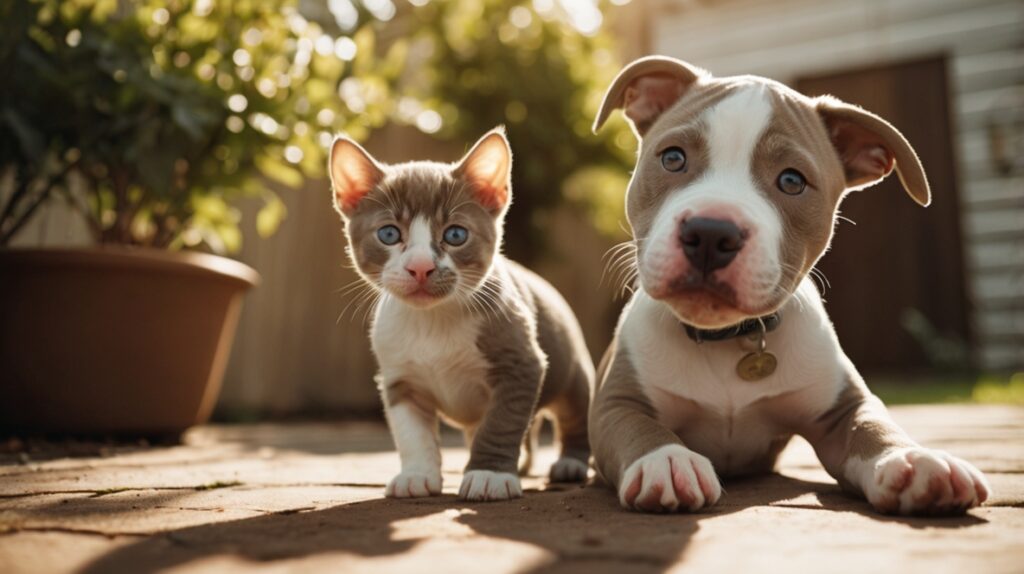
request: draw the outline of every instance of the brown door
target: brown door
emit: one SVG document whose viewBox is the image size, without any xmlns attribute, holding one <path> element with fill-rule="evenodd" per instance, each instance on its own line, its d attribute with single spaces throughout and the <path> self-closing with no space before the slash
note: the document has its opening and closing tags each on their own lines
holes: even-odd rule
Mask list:
<svg viewBox="0 0 1024 574">
<path fill-rule="evenodd" d="M 930 359 L 927 340 L 935 343 L 934 335 L 971 344 L 965 286 L 963 253 L 945 58 L 938 57 L 800 79 L 795 87 L 808 95 L 831 94 L 884 117 L 904 134 L 919 155 L 930 181 L 933 205 L 923 210 L 902 191 L 896 176 L 876 186 L 847 197 L 841 208 L 842 216 L 857 223 L 840 220 L 831 250 L 818 265 L 832 286 L 825 289 L 826 304 L 845 351 L 863 372 L 897 372 L 920 371 L 937 366 L 942 353 L 933 347 Z M 907 320 L 915 316 L 928 320 L 908 329 Z"/>
</svg>

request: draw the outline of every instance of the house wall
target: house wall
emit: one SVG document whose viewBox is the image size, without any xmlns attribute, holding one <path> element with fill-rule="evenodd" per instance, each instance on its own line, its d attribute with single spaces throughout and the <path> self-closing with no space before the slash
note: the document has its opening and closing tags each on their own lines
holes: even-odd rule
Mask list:
<svg viewBox="0 0 1024 574">
<path fill-rule="evenodd" d="M 721 75 L 753 73 L 789 83 L 801 77 L 894 62 L 943 53 L 949 58 L 954 127 L 968 274 L 968 291 L 973 293 L 973 318 L 978 345 L 978 363 L 989 370 L 1024 367 L 1024 160 L 1024 10 L 1024 2 L 1013 0 L 778 0 L 665 0 L 648 5 L 651 52 L 681 58 Z M 995 123 L 1006 128 L 1015 122 L 1008 140 L 1008 155 L 1015 164 L 1003 173 L 995 168 L 990 143 L 990 127 Z"/>
</svg>

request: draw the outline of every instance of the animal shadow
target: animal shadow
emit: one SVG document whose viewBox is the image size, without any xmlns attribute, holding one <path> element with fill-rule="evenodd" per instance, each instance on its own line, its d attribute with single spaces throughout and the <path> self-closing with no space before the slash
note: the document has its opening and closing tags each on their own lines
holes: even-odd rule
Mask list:
<svg viewBox="0 0 1024 574">
<path fill-rule="evenodd" d="M 867 503 L 844 496 L 835 484 L 812 482 L 775 474 L 726 482 L 727 494 L 713 509 L 693 514 L 654 515 L 623 511 L 611 490 L 599 484 L 582 487 L 552 487 L 527 491 L 524 498 L 505 502 L 471 503 L 460 501 L 450 494 L 426 499 L 405 500 L 375 499 L 350 503 L 319 510 L 270 515 L 172 530 L 119 548 L 88 564 L 81 572 L 92 574 L 115 572 L 152 573 L 210 558 L 226 556 L 262 563 L 311 557 L 328 561 L 333 569 L 343 569 L 352 558 L 385 559 L 389 569 L 404 571 L 479 571 L 482 560 L 518 560 L 516 552 L 525 552 L 531 559 L 516 563 L 515 571 L 539 574 L 584 568 L 591 574 L 603 572 L 664 572 L 683 555 L 703 522 L 761 505 L 856 512 L 882 521 L 903 523 L 911 527 L 964 527 L 985 522 L 970 515 L 943 521 L 884 517 L 873 513 Z M 494 554 L 496 546 L 486 539 L 514 541 L 518 550 Z"/>
</svg>

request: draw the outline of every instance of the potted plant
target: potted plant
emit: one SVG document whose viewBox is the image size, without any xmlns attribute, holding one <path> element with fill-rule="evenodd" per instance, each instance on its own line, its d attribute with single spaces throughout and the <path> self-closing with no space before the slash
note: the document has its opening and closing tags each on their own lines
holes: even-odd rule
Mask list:
<svg viewBox="0 0 1024 574">
<path fill-rule="evenodd" d="M 388 85 L 384 75 L 367 76 L 373 32 L 364 28 L 351 37 L 332 38 L 297 12 L 295 1 L 282 3 L 189 1 L 42 0 L 7 3 L 1 8 L 0 65 L 7 82 L 0 94 L 0 389 L 0 427 L 20 430 L 152 434 L 176 433 L 208 417 L 217 396 L 244 292 L 259 280 L 255 270 L 219 255 L 240 247 L 238 200 L 253 198 L 264 203 L 255 218 L 259 235 L 270 235 L 285 215 L 284 205 L 266 180 L 294 188 L 323 169 L 325 144 L 341 129 L 359 136 L 381 118 L 378 101 L 367 97 L 357 123 L 337 95 L 340 82 L 359 70 L 376 84 L 379 101 Z M 83 216 L 97 247 L 81 249 L 9 249 L 12 240 L 42 205 L 62 200 Z"/>
</svg>

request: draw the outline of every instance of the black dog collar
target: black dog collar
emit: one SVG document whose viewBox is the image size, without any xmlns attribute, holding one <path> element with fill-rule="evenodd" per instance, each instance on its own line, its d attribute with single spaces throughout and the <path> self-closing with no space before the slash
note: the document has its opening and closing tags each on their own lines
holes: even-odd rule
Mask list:
<svg viewBox="0 0 1024 574">
<path fill-rule="evenodd" d="M 776 329 L 781 321 L 781 315 L 778 311 L 769 315 L 745 320 L 735 325 L 721 329 L 713 330 L 701 329 L 685 323 L 681 323 L 689 337 L 697 343 L 708 341 L 720 341 L 749 335 L 760 331 L 762 323 L 766 332 L 770 332 Z"/>
</svg>

